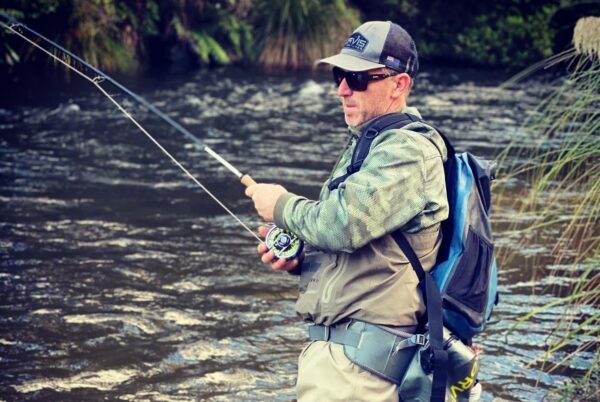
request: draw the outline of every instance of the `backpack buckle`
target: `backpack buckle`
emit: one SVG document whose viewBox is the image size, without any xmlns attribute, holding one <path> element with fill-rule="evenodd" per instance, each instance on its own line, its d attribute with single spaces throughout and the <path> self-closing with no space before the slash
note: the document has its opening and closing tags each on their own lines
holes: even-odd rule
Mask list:
<svg viewBox="0 0 600 402">
<path fill-rule="evenodd" d="M 379 132 L 380 131 L 375 128 L 370 127 L 364 134 L 365 138 L 371 139 L 374 138 L 378 135 Z"/>
</svg>

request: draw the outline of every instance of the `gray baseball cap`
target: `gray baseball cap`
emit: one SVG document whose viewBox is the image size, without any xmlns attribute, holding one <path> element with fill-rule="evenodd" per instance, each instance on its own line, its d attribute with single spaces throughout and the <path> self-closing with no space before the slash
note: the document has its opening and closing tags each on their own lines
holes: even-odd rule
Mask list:
<svg viewBox="0 0 600 402">
<path fill-rule="evenodd" d="M 316 61 L 320 64 L 327 63 L 341 68 L 348 71 L 364 71 L 383 67 L 387 67 L 399 72 L 405 72 L 414 78 L 417 74 L 419 66 L 417 49 L 413 40 L 406 30 L 396 24 L 389 21 L 371 21 L 363 24 L 356 29 L 348 39 L 339 54 Z"/>
</svg>

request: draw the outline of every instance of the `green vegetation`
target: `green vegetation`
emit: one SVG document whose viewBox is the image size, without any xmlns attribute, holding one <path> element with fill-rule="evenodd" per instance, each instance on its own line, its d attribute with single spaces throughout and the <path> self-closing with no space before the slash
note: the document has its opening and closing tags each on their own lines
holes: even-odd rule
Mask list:
<svg viewBox="0 0 600 402">
<path fill-rule="evenodd" d="M 548 337 L 546 353 L 536 362 L 551 372 L 563 363 L 575 360 L 584 351 L 592 353 L 596 358 L 582 378 L 557 391 L 564 400 L 593 400 L 599 398 L 600 357 L 600 314 L 597 308 L 600 302 L 600 206 L 600 118 L 600 18 L 589 17 L 580 20 L 575 28 L 574 41 L 575 47 L 549 60 L 551 64 L 559 62 L 569 63 L 571 73 L 562 79 L 553 93 L 549 94 L 524 127 L 528 133 L 538 139 L 540 146 L 533 150 L 524 149 L 515 144 L 504 151 L 503 157 L 517 155 L 531 162 L 503 173 L 505 182 L 515 176 L 526 177 L 529 193 L 513 205 L 520 215 L 537 217 L 525 227 L 512 228 L 523 238 L 524 246 L 529 240 L 537 241 L 552 231 L 560 233 L 552 252 L 555 257 L 554 264 L 567 264 L 572 267 L 581 267 L 575 273 L 565 270 L 555 274 L 572 280 L 574 284 L 567 295 L 522 317 L 515 326 L 532 319 L 550 308 L 564 307 L 564 314 Z M 558 355 L 565 355 L 559 362 Z"/>
<path fill-rule="evenodd" d="M 256 0 L 255 20 L 257 34 L 260 43 L 261 52 L 258 60 L 260 64 L 269 67 L 311 67 L 316 60 L 325 56 L 337 53 L 344 41 L 356 26 L 360 24 L 357 12 L 347 7 L 343 0 L 322 1 L 318 0 Z"/>
<path fill-rule="evenodd" d="M 129 72 L 155 61 L 162 63 L 184 63 L 190 65 L 226 64 L 244 59 L 252 53 L 252 32 L 250 24 L 245 20 L 249 2 L 187 0 L 166 0 L 161 2 L 154 0 L 93 0 L 89 1 L 69 0 L 65 1 L 47 0 L 8 0 L 0 11 L 14 17 L 62 44 L 91 63 L 107 71 L 120 71 Z M 20 60 L 16 49 L 29 52 L 29 48 L 3 32 L 1 50 L 4 54 L 1 60 L 12 66 Z"/>
<path fill-rule="evenodd" d="M 540 29 L 540 27 L 548 26 L 550 19 L 557 8 L 553 6 L 545 5 L 531 15 L 511 14 L 500 15 L 492 14 L 484 14 L 476 17 L 473 25 L 469 26 L 457 35 L 453 48 L 458 57 L 462 57 L 482 65 L 488 64 L 494 66 L 524 66 L 534 58 L 540 59 L 548 57 L 552 54 L 553 34 L 550 29 Z"/>
<path fill-rule="evenodd" d="M 507 68 L 523 67 L 548 56 L 556 49 L 563 50 L 560 33 L 573 28 L 577 15 L 600 15 L 600 3 L 571 0 L 515 0 L 508 2 L 485 2 L 473 0 L 459 0 L 451 4 L 441 0 L 278 0 L 88 0 L 4 0 L 0 9 L 62 44 L 99 67 L 108 71 L 132 71 L 138 68 L 168 64 L 186 68 L 190 67 L 236 63 L 255 63 L 267 67 L 290 68 L 310 68 L 315 60 L 337 51 L 347 36 L 360 22 L 374 19 L 396 21 L 415 36 L 422 59 Z M 0 63 L 7 67 L 40 56 L 5 32 L 0 32 Z"/>
<path fill-rule="evenodd" d="M 135 13 L 126 4 L 119 2 L 97 0 L 93 1 L 23 0 L 7 0 L 0 11 L 28 24 L 51 39 L 56 40 L 91 63 L 109 71 L 134 71 L 138 66 L 138 55 L 144 53 L 144 36 L 154 34 L 154 24 L 157 19 L 157 11 L 152 2 L 147 2 L 141 12 Z M 13 65 L 20 60 L 19 57 L 6 57 L 7 54 L 25 54 L 26 59 L 40 56 L 24 43 L 2 31 L 2 42 L 5 53 L 4 61 L 9 65 Z"/>
<path fill-rule="evenodd" d="M 417 0 L 384 0 L 380 2 L 374 2 L 370 0 L 354 0 L 353 3 L 366 12 L 365 19 L 390 19 L 400 24 L 413 34 L 421 56 L 427 59 L 442 60 L 455 63 L 462 63 L 498 67 L 521 68 L 551 55 L 556 28 L 552 27 L 552 19 L 559 10 L 568 9 L 575 2 L 554 0 L 518 0 L 497 2 L 466 0 L 450 3 L 440 0 L 421 1 Z M 560 26 L 571 23 L 568 30 L 572 31 L 575 21 L 563 21 L 555 23 Z"/>
<path fill-rule="evenodd" d="M 161 48 L 165 49 L 174 46 L 191 57 L 194 64 L 204 65 L 215 64 L 227 64 L 238 61 L 251 54 L 252 50 L 251 45 L 253 40 L 251 25 L 246 21 L 250 2 L 220 1 L 215 2 L 198 0 L 192 1 L 169 0 L 160 3 L 162 19 L 158 24 L 160 32 L 162 32 L 162 44 Z"/>
</svg>

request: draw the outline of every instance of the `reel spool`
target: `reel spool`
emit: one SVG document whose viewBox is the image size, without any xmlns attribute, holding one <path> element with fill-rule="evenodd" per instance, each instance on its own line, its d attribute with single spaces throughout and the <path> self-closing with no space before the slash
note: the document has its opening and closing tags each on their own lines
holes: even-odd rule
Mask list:
<svg viewBox="0 0 600 402">
<path fill-rule="evenodd" d="M 302 251 L 304 242 L 295 235 L 289 232 L 274 226 L 273 226 L 267 234 L 265 241 L 268 249 L 273 251 L 277 258 L 290 260 L 300 255 Z"/>
</svg>

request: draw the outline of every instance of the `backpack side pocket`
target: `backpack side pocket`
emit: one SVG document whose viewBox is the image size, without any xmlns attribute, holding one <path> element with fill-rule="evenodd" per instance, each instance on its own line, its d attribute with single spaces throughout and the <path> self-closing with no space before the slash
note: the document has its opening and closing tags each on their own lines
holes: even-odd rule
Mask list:
<svg viewBox="0 0 600 402">
<path fill-rule="evenodd" d="M 468 317 L 471 324 L 477 326 L 483 324 L 488 303 L 488 283 L 490 279 L 494 247 L 475 231 L 470 226 L 465 241 L 465 248 L 452 276 L 444 291 L 444 307 L 457 311 Z"/>
</svg>

